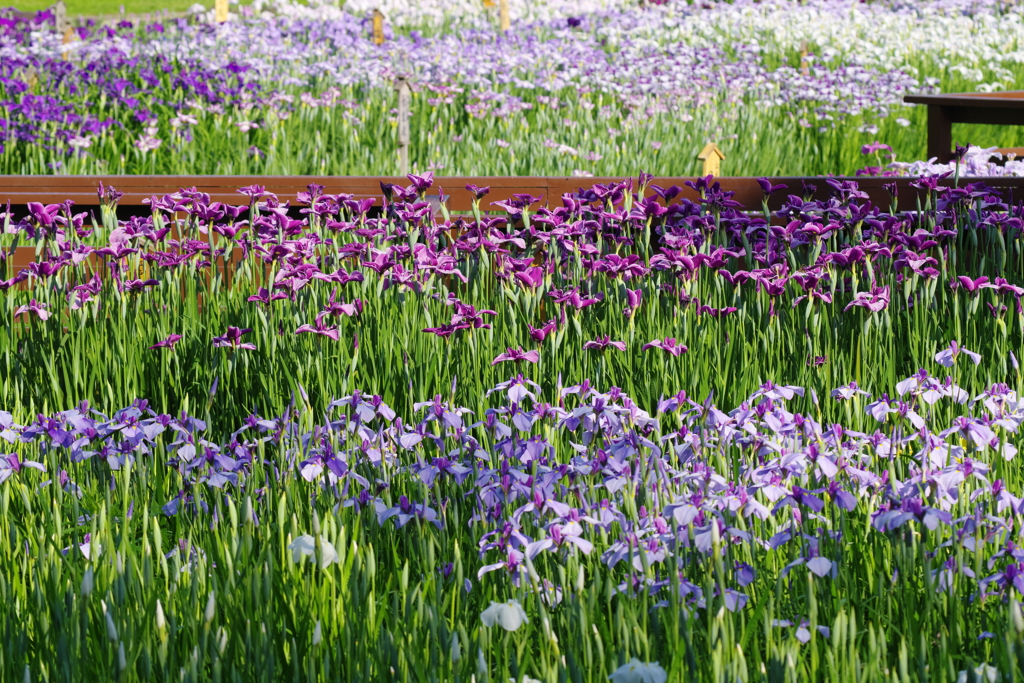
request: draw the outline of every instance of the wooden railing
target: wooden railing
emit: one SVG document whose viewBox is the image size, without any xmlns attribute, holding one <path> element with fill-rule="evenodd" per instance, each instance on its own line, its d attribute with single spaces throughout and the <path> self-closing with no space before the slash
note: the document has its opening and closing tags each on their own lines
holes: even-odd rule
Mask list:
<svg viewBox="0 0 1024 683">
<path fill-rule="evenodd" d="M 256 184 L 261 185 L 284 201 L 313 184 L 323 185 L 328 194 L 350 194 L 359 199 L 374 198 L 379 206 L 382 193 L 380 182 L 409 185 L 405 177 L 269 176 L 0 176 L 0 204 L 10 203 L 19 209 L 29 202 L 58 203 L 71 198 L 79 208 L 97 207 L 99 203 L 97 190 L 101 182 L 124 193 L 118 204 L 132 214 L 147 210 L 145 200 L 193 187 L 209 194 L 212 201 L 235 205 L 247 203 L 247 198 L 235 192 L 238 188 Z M 472 194 L 464 188 L 469 184 L 491 187 L 491 191 L 482 202 L 483 210 L 495 210 L 490 203 L 508 199 L 517 193 L 541 197 L 541 205 L 559 205 L 563 194 L 600 183 L 621 182 L 621 177 L 582 178 L 568 177 L 442 177 L 436 179 L 430 193 L 444 192 L 450 212 L 469 212 L 472 207 Z M 913 210 L 921 192 L 912 187 L 910 178 L 835 178 L 840 181 L 855 181 L 875 205 L 888 208 L 891 200 L 884 184 L 895 183 L 898 191 L 898 209 Z M 774 194 L 769 201 L 769 208 L 778 209 L 789 194 L 802 195 L 805 185 L 814 185 L 813 199 L 827 199 L 832 191 L 824 177 L 775 177 L 768 179 L 775 185 L 786 185 L 788 189 Z M 763 193 L 756 179 L 748 177 L 725 177 L 717 179 L 723 189 L 736 193 L 733 198 L 747 211 L 761 210 Z M 1024 178 L 993 177 L 983 179 L 987 185 L 1015 196 L 1024 196 Z M 666 188 L 674 185 L 682 188 L 679 198 L 698 199 L 697 193 L 683 183 L 696 180 L 691 177 L 658 177 L 652 183 Z M 943 185 L 952 185 L 952 177 L 942 180 Z M 960 180 L 962 185 L 975 179 Z"/>
</svg>

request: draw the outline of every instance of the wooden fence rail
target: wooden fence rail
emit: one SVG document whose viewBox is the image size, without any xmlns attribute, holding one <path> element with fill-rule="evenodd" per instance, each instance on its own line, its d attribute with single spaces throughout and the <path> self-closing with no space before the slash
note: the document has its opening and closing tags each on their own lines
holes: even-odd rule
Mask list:
<svg viewBox="0 0 1024 683">
<path fill-rule="evenodd" d="M 235 191 L 239 188 L 255 184 L 263 186 L 283 200 L 290 199 L 311 184 L 320 184 L 331 194 L 352 194 L 356 199 L 373 198 L 380 205 L 381 182 L 408 185 L 408 179 L 400 177 L 275 176 L 0 176 L 0 205 L 9 203 L 18 210 L 29 202 L 58 203 L 71 198 L 80 209 L 99 206 L 97 190 L 101 182 L 124 193 L 118 205 L 137 213 L 146 207 L 145 200 L 193 187 L 210 194 L 211 200 L 236 205 L 246 203 L 247 199 Z M 493 210 L 489 203 L 510 199 L 514 194 L 528 194 L 541 198 L 541 205 L 558 205 L 563 194 L 600 183 L 621 182 L 621 177 L 582 178 L 570 177 L 442 177 L 436 179 L 431 193 L 444 192 L 450 212 L 469 212 L 472 207 L 472 194 L 464 188 L 469 184 L 491 187 L 491 192 L 482 202 L 483 210 Z M 841 181 L 855 181 L 875 205 L 888 208 L 891 200 L 884 184 L 895 183 L 898 189 L 898 209 L 912 211 L 921 192 L 911 186 L 912 178 L 835 178 Z M 831 190 L 825 177 L 776 177 L 768 179 L 774 184 L 786 185 L 788 189 L 774 194 L 769 201 L 769 208 L 778 209 L 789 194 L 802 195 L 805 185 L 814 185 L 814 199 L 828 199 Z M 724 189 L 735 193 L 733 198 L 747 211 L 761 210 L 763 193 L 756 179 L 748 177 L 725 177 L 717 179 Z M 992 177 L 981 179 L 961 179 L 961 185 L 982 179 L 989 186 L 1010 195 L 1024 197 L 1024 178 Z M 683 184 L 687 181 L 695 181 L 693 177 L 663 177 L 654 179 L 653 184 L 666 188 L 675 185 L 683 188 L 679 198 L 698 199 L 697 193 Z M 946 178 L 942 185 L 952 185 L 952 178 Z"/>
</svg>

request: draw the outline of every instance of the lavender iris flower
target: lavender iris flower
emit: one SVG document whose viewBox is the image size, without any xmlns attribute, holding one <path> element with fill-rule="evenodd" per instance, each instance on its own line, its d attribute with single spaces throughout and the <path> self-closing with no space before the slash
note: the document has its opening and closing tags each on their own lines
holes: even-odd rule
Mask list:
<svg viewBox="0 0 1024 683">
<path fill-rule="evenodd" d="M 0 485 L 13 475 L 20 473 L 24 467 L 34 468 L 45 473 L 46 469 L 42 463 L 29 460 L 22 461 L 18 454 L 12 454 L 0 456 Z"/>
<path fill-rule="evenodd" d="M 953 366 L 960 354 L 964 354 L 976 365 L 980 364 L 981 356 L 973 351 L 960 347 L 957 341 L 953 339 L 950 343 L 949 347 L 939 352 L 935 357 L 935 361 L 941 365 L 948 368 Z"/>
</svg>

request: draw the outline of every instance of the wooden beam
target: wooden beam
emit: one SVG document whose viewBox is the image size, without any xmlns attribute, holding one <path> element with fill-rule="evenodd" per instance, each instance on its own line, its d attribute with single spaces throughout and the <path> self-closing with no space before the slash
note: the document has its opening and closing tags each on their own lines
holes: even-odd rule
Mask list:
<svg viewBox="0 0 1024 683">
<path fill-rule="evenodd" d="M 351 194 L 358 198 L 374 198 L 379 202 L 381 195 L 380 182 L 407 185 L 409 180 L 400 176 L 358 177 L 322 176 L 0 176 L 0 207 L 10 202 L 18 214 L 28 202 L 57 203 L 71 198 L 80 210 L 100 205 L 96 192 L 100 182 L 125 193 L 119 203 L 122 207 L 145 207 L 149 197 L 175 193 L 180 189 L 194 187 L 210 195 L 211 200 L 237 205 L 247 203 L 247 198 L 235 191 L 241 187 L 258 184 L 285 200 L 291 198 L 310 184 L 323 185 L 329 194 Z M 472 194 L 465 189 L 466 184 L 492 187 L 482 203 L 483 210 L 492 210 L 491 202 L 507 200 L 517 193 L 543 197 L 539 206 L 561 206 L 561 195 L 597 184 L 621 183 L 622 177 L 577 178 L 573 177 L 463 177 L 436 177 L 433 188 L 443 188 L 444 194 L 450 196 L 447 207 L 456 213 L 472 210 Z M 894 183 L 898 188 L 899 210 L 913 210 L 916 205 L 914 198 L 922 192 L 911 187 L 912 178 L 859 177 L 841 178 L 832 180 L 856 182 L 876 206 L 889 207 L 890 197 L 883 185 Z M 773 211 L 783 205 L 788 195 L 801 195 L 804 184 L 816 186 L 814 199 L 828 199 L 830 189 L 824 176 L 806 177 L 776 177 L 768 179 L 774 184 L 785 184 L 788 189 L 774 194 L 768 202 Z M 751 177 L 716 178 L 723 190 L 736 193 L 733 198 L 749 211 L 761 211 L 762 192 L 756 179 Z M 961 184 L 982 180 L 995 190 L 1011 190 L 1018 196 L 1024 188 L 1024 177 L 992 177 L 981 179 L 961 179 Z M 684 183 L 698 179 L 691 177 L 659 177 L 651 182 L 665 188 L 675 185 L 682 188 L 679 197 L 696 201 L 699 195 Z M 950 186 L 953 178 L 947 178 L 940 184 Z"/>
</svg>

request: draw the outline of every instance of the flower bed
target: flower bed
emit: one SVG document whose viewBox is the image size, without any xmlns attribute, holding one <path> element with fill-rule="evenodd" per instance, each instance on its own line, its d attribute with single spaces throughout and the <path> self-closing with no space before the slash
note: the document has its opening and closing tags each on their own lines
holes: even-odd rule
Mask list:
<svg viewBox="0 0 1024 683">
<path fill-rule="evenodd" d="M 804 175 L 855 172 L 861 144 L 882 138 L 904 159 L 924 156 L 925 110 L 900 106 L 903 94 L 920 90 L 968 91 L 1006 88 L 1021 80 L 1021 7 L 1003 2 L 865 3 L 818 0 L 813 2 L 670 3 L 639 9 L 621 4 L 512 3 L 515 28 L 503 35 L 484 9 L 430 4 L 407 10 L 387 6 L 389 34 L 384 46 L 374 45 L 367 5 L 302 7 L 285 2 L 258 7 L 220 27 L 184 19 L 157 24 L 80 27 L 77 40 L 66 45 L 45 23 L 5 22 L 0 28 L 0 171 L 7 173 L 153 173 L 370 175 L 397 171 L 394 77 L 408 73 L 414 91 L 410 161 L 418 170 L 458 175 L 623 175 L 639 166 L 666 176 L 693 172 L 696 153 L 710 140 L 726 151 L 728 175 Z M 976 143 L 1020 146 L 1019 132 L 972 127 L 957 133 Z"/>
<path fill-rule="evenodd" d="M 834 661 L 883 679 L 911 663 L 947 681 L 983 662 L 1008 678 L 1022 655 L 1019 440 L 1024 279 L 1021 208 L 980 184 L 938 189 L 934 178 L 917 181 L 921 211 L 888 214 L 865 200 L 854 182 L 829 180 L 830 200 L 807 200 L 808 189 L 763 185 L 765 195 L 792 193 L 779 211 L 737 212 L 730 194 L 706 179 L 692 183 L 700 201 L 678 200 L 678 188 L 653 187 L 644 173 L 637 179 L 582 189 L 543 209 L 527 194 L 490 205 L 481 187 L 471 217 L 433 219 L 430 176 L 410 176 L 410 187 L 385 185 L 383 215 L 369 218 L 370 202 L 308 188 L 290 204 L 255 186 L 240 189 L 238 206 L 216 203 L 194 188 L 151 200 L 151 216 L 116 219 L 117 190 L 106 188 L 96 222 L 69 204 L 37 205 L 3 219 L 3 313 L 16 323 L 0 327 L 0 508 L 2 608 L 11 638 L 0 665 L 5 677 L 374 680 L 414 679 L 428 670 L 439 680 L 712 680 L 777 675 L 802 680 L 839 678 Z M 38 258 L 18 275 L 7 269 L 13 244 L 36 246 Z"/>
</svg>

